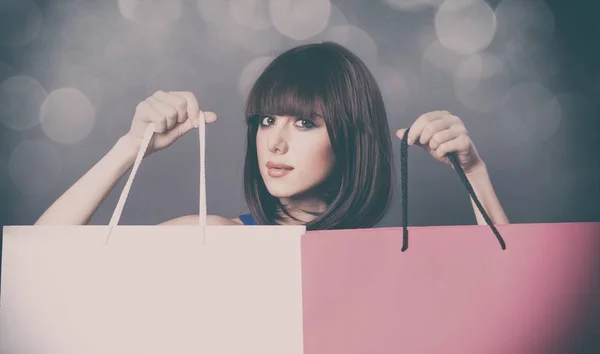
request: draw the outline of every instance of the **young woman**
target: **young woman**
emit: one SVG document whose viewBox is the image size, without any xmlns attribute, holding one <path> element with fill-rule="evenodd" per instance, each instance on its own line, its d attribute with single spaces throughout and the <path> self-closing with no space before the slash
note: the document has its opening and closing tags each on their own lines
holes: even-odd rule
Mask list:
<svg viewBox="0 0 600 354">
<path fill-rule="evenodd" d="M 264 71 L 251 89 L 246 105 L 247 139 L 244 174 L 245 197 L 250 213 L 233 218 L 211 215 L 206 222 L 212 225 L 267 224 L 305 224 L 308 229 L 364 228 L 373 226 L 382 218 L 391 200 L 394 181 L 391 135 L 381 94 L 375 79 L 361 60 L 345 48 L 335 43 L 326 42 L 299 46 L 282 53 Z M 147 125 L 154 121 L 157 130 L 149 146 L 148 154 L 167 148 L 178 138 L 197 127 L 201 107 L 192 92 L 168 92 L 158 91 L 137 105 L 130 129 L 102 159 L 56 201 L 35 224 L 60 224 L 77 225 L 86 224 L 109 192 L 133 163 Z M 446 111 L 433 111 L 420 116 L 411 126 L 408 137 L 408 145 L 417 145 L 427 150 L 438 161 L 448 164 L 447 153 L 456 152 L 460 163 L 481 203 L 495 224 L 509 223 L 491 185 L 486 168 L 460 119 Z M 197 224 L 199 215 L 188 215 L 165 221 L 162 225 Z M 206 123 L 214 123 L 218 116 L 212 112 L 204 112 Z M 478 209 L 473 205 L 478 224 L 486 224 Z M 401 139 L 405 128 L 395 133 Z"/>
</svg>

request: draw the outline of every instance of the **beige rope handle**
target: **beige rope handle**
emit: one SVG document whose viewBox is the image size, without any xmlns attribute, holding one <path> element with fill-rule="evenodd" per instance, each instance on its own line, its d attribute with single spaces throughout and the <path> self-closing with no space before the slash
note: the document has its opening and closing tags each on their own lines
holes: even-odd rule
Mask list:
<svg viewBox="0 0 600 354">
<path fill-rule="evenodd" d="M 140 165 L 147 150 L 155 129 L 154 123 L 150 123 L 145 132 L 131 172 L 125 185 L 109 223 L 110 231 L 117 226 L 121 217 L 125 203 L 129 194 L 132 184 Z M 199 119 L 199 126 L 200 164 L 200 187 L 199 210 L 199 224 L 201 231 L 201 235 L 203 243 L 205 242 L 205 229 L 207 216 L 206 203 L 205 158 L 205 118 L 204 113 L 200 110 Z"/>
</svg>

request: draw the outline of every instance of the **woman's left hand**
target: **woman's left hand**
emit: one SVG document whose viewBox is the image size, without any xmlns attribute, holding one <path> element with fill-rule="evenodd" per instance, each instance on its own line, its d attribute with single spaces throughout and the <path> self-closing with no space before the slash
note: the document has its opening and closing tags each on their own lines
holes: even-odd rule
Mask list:
<svg viewBox="0 0 600 354">
<path fill-rule="evenodd" d="M 469 173 L 478 167 L 484 165 L 461 119 L 453 115 L 447 111 L 434 111 L 422 115 L 413 123 L 408 134 L 408 146 L 415 144 L 425 149 L 432 157 L 441 162 L 451 165 L 447 155 L 448 153 L 455 152 L 462 167 L 465 173 Z M 406 129 L 401 129 L 396 132 L 397 137 L 402 139 Z"/>
</svg>

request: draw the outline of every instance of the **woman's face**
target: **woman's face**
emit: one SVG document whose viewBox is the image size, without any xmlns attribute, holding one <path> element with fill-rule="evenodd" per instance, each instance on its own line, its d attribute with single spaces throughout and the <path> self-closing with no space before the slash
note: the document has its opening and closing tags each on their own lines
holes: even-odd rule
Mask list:
<svg viewBox="0 0 600 354">
<path fill-rule="evenodd" d="M 326 180 L 333 168 L 335 159 L 324 120 L 320 117 L 316 117 L 312 120 L 304 119 L 288 116 L 269 115 L 260 117 L 256 141 L 258 162 L 261 175 L 270 194 L 277 198 L 292 198 L 312 189 Z"/>
</svg>

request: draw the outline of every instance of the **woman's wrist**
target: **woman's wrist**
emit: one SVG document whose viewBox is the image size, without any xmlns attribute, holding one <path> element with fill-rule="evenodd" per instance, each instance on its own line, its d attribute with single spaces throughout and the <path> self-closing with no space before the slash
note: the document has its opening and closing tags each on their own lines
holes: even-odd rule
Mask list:
<svg viewBox="0 0 600 354">
<path fill-rule="evenodd" d="M 485 163 L 482 162 L 468 172 L 465 173 L 477 197 L 488 214 L 494 224 L 508 224 L 509 221 L 499 201 L 495 191 Z M 473 200 L 471 200 L 477 221 L 478 225 L 485 225 L 486 223 L 484 219 Z"/>
<path fill-rule="evenodd" d="M 489 177 L 487 167 L 485 163 L 481 160 L 480 161 L 467 171 L 465 171 L 465 174 L 471 183 L 479 181 L 483 181 L 490 178 Z"/>
<path fill-rule="evenodd" d="M 118 139 L 113 148 L 113 150 L 117 151 L 124 156 L 132 157 L 135 158 L 141 147 L 141 140 L 127 135 L 125 135 Z"/>
</svg>

